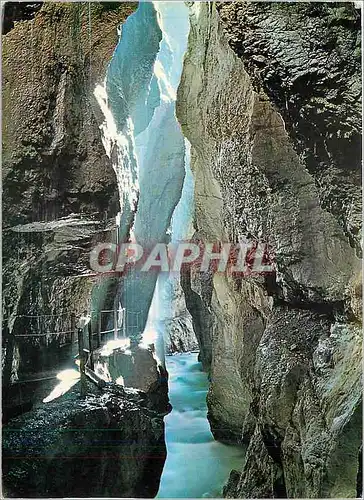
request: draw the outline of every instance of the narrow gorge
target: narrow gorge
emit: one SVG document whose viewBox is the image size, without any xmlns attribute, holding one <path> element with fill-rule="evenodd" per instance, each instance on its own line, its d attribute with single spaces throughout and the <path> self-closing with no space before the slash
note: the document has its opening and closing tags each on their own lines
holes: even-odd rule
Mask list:
<svg viewBox="0 0 364 500">
<path fill-rule="evenodd" d="M 2 89 L 3 93 L 2 158 L 2 281 L 2 481 L 4 498 L 350 498 L 362 497 L 362 321 L 361 230 L 362 88 L 361 71 L 362 5 L 358 2 L 296 2 L 239 0 L 232 2 L 6 2 L 2 7 Z"/>
</svg>

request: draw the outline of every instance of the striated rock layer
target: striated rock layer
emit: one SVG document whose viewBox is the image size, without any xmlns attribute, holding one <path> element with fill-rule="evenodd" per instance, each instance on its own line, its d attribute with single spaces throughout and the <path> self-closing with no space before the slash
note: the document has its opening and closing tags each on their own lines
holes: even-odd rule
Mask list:
<svg viewBox="0 0 364 500">
<path fill-rule="evenodd" d="M 195 181 L 195 240 L 237 242 L 243 236 L 269 241 L 275 256 L 274 275 L 244 278 L 198 272 L 194 267 L 181 281 L 201 348 L 201 359 L 212 378 L 208 398 L 209 419 L 216 438 L 233 442 L 246 442 L 248 446 L 246 462 L 242 471 L 233 471 L 225 490 L 226 497 L 356 497 L 361 437 L 361 383 L 360 188 L 360 12 L 351 4 L 327 3 L 228 2 L 219 4 L 191 3 L 191 31 L 177 103 L 177 114 L 185 135 L 191 143 L 191 160 Z"/>
</svg>

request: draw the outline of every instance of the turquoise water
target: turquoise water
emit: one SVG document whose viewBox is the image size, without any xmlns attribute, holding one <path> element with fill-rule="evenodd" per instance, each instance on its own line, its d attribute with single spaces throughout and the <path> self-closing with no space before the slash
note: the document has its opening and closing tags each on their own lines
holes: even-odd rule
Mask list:
<svg viewBox="0 0 364 500">
<path fill-rule="evenodd" d="M 169 374 L 169 381 L 170 399 L 174 410 L 165 418 L 166 428 L 167 458 L 163 472 L 160 487 L 157 498 L 217 498 L 222 497 L 222 489 L 232 469 L 241 469 L 244 458 L 244 449 L 240 447 L 230 446 L 215 441 L 210 431 L 207 415 L 206 397 L 208 386 L 207 376 L 201 369 L 201 364 L 197 362 L 197 354 L 181 354 L 166 357 L 166 364 Z"/>
</svg>

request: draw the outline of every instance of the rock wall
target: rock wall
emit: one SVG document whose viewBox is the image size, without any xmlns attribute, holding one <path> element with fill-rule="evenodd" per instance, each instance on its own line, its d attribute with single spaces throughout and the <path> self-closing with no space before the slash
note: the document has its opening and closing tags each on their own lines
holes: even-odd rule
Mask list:
<svg viewBox="0 0 364 500">
<path fill-rule="evenodd" d="M 111 162 L 105 153 L 99 128 L 100 111 L 93 95 L 94 85 L 103 81 L 107 65 L 118 41 L 117 27 L 135 8 L 137 4 L 35 2 L 20 7 L 9 1 L 4 8 L 4 17 L 7 21 L 2 41 L 3 83 L 3 318 L 6 384 L 20 379 L 35 378 L 42 373 L 58 369 L 72 354 L 68 334 L 50 336 L 49 332 L 70 332 L 72 312 L 79 317 L 83 311 L 91 308 L 91 291 L 97 284 L 92 279 L 79 276 L 88 272 L 89 251 L 97 242 L 111 239 L 115 216 L 119 209 L 119 199 L 116 178 Z M 95 302 L 95 308 L 112 305 L 115 282 L 100 284 L 103 299 Z M 17 337 L 24 334 L 35 335 L 24 339 Z"/>
<path fill-rule="evenodd" d="M 360 227 L 360 12 L 351 4 L 327 3 L 231 2 L 216 4 L 191 3 L 191 31 L 177 103 L 177 114 L 184 132 L 192 146 L 191 157 L 195 183 L 195 239 L 206 242 L 223 241 L 237 242 L 242 235 L 270 242 L 275 258 L 275 273 L 270 276 L 242 277 L 203 273 L 194 268 L 182 280 L 186 300 L 201 347 L 201 358 L 211 377 L 208 404 L 211 427 L 216 438 L 247 443 L 247 459 L 242 471 L 233 471 L 224 492 L 227 497 L 356 497 L 361 437 L 361 344 Z"/>
<path fill-rule="evenodd" d="M 180 280 L 171 280 L 165 284 L 171 289 L 170 296 L 172 298 L 172 302 L 170 306 L 170 315 L 167 316 L 164 322 L 165 330 L 164 340 L 166 353 L 171 354 L 185 352 L 195 351 L 199 349 L 199 347 L 194 330 L 193 325 L 192 317 L 186 306 L 185 297 L 181 285 Z"/>
</svg>

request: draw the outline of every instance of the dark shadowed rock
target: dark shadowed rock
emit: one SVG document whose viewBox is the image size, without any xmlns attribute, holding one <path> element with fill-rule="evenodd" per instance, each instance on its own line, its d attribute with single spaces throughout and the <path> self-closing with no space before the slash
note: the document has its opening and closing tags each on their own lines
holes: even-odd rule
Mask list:
<svg viewBox="0 0 364 500">
<path fill-rule="evenodd" d="M 126 394 L 117 389 L 107 389 L 101 393 L 90 387 L 89 395 L 84 399 L 79 398 L 77 389 L 59 399 L 36 408 L 23 416 L 13 420 L 3 430 L 3 483 L 5 497 L 49 498 L 54 497 L 134 497 L 148 498 L 156 496 L 159 486 L 159 480 L 166 456 L 163 417 L 148 408 L 149 404 L 142 393 Z"/>
</svg>

